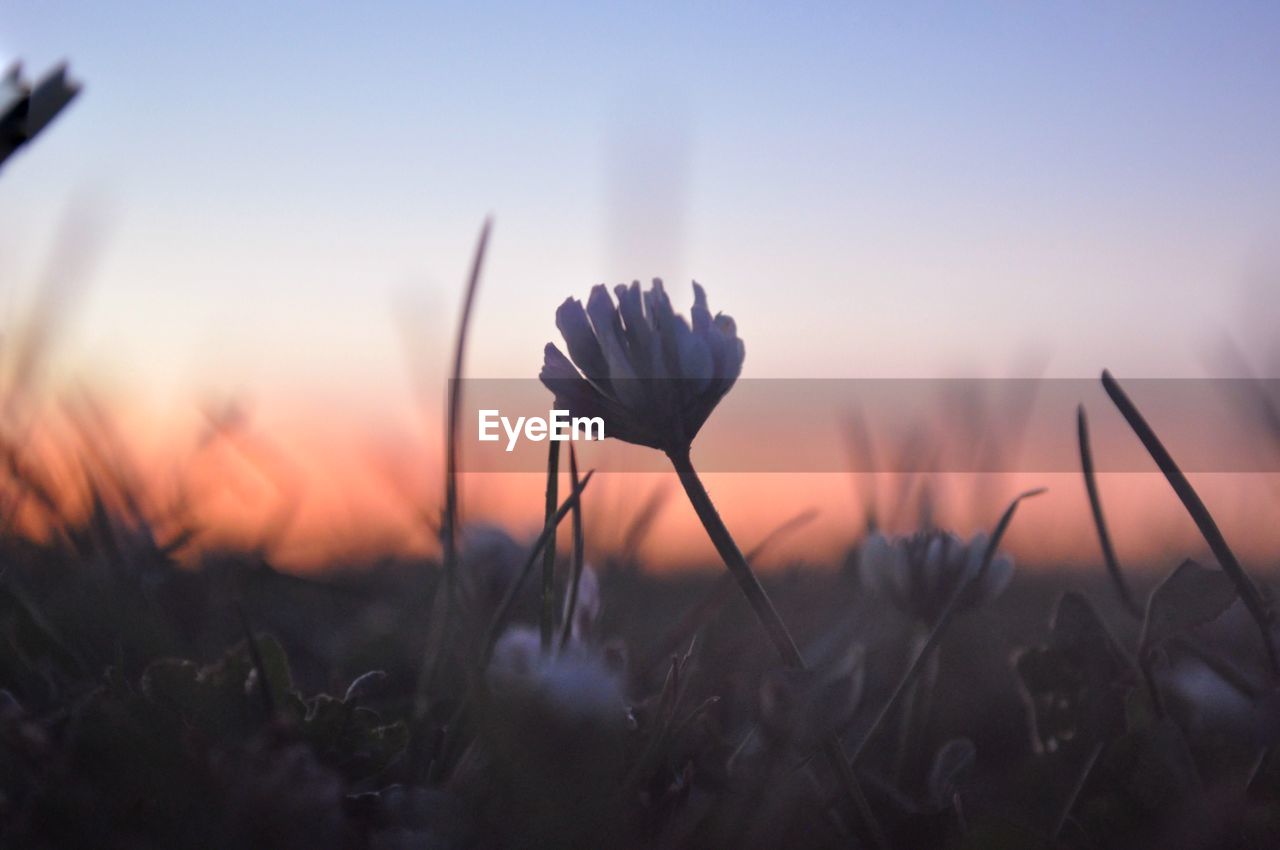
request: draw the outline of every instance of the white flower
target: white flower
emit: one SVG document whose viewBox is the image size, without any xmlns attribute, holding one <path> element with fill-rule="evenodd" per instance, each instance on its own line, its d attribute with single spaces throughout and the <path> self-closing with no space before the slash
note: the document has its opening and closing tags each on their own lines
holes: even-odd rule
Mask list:
<svg viewBox="0 0 1280 850">
<path fill-rule="evenodd" d="M 584 721 L 620 727 L 625 719 L 625 703 L 620 676 L 598 655 L 578 646 L 571 646 L 556 656 L 542 653 L 539 631 L 531 627 L 517 625 L 505 632 L 496 645 L 488 671 L 489 684 L 495 695 L 508 703 L 521 705 L 527 710 L 537 709 L 567 725 Z"/>
<path fill-rule="evenodd" d="M 997 553 L 985 571 L 979 575 L 988 543 L 987 534 L 979 532 L 968 543 L 950 532 L 928 531 L 890 540 L 877 532 L 869 535 L 859 548 L 858 561 L 859 576 L 864 585 L 888 600 L 907 616 L 927 625 L 935 623 L 950 599 L 962 586 L 966 586 L 958 603 L 960 611 L 977 607 L 999 596 L 1008 584 L 1013 574 L 1013 562 L 1010 556 Z"/>
</svg>

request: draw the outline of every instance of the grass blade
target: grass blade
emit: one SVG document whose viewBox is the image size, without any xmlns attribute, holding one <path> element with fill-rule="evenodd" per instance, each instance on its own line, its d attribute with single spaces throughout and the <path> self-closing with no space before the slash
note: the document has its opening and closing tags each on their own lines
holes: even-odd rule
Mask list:
<svg viewBox="0 0 1280 850">
<path fill-rule="evenodd" d="M 567 595 L 561 636 L 559 645 L 562 650 L 567 645 L 572 633 L 572 626 L 576 612 L 580 582 L 585 563 L 584 554 L 584 537 L 581 502 L 579 500 L 573 504 L 572 517 L 573 551 L 570 581 L 566 591 Z M 575 490 L 579 489 L 580 485 L 576 455 L 573 445 L 570 443 L 569 459 L 571 488 Z"/>
<path fill-rule="evenodd" d="M 1093 519 L 1106 567 L 1124 608 L 1135 619 L 1142 620 L 1143 610 L 1136 600 L 1123 574 L 1113 547 L 1101 504 L 1092 456 L 1086 413 L 1083 404 L 1077 407 L 1077 433 L 1082 470 Z"/>
<path fill-rule="evenodd" d="M 556 554 L 556 526 L 550 522 L 556 513 L 558 501 L 559 453 L 560 442 L 554 439 L 549 441 L 547 477 L 544 518 L 544 527 L 550 525 L 551 533 L 543 549 L 543 561 L 541 589 L 540 631 L 541 649 L 544 655 L 551 653 L 555 616 L 554 577 Z"/>
<path fill-rule="evenodd" d="M 486 669 L 491 657 L 498 638 L 514 604 L 516 597 L 536 562 L 558 525 L 579 501 L 582 494 L 594 473 L 593 469 L 587 473 L 546 524 L 535 541 L 521 569 L 506 591 L 487 628 L 483 641 L 478 667 L 481 672 Z"/>
<path fill-rule="evenodd" d="M 866 421 L 860 409 L 855 409 L 847 416 L 844 431 L 846 451 L 852 468 L 851 472 L 855 483 L 855 495 L 858 499 L 863 512 L 864 528 L 868 534 L 879 528 L 878 491 L 879 477 L 877 473 L 875 447 Z"/>
<path fill-rule="evenodd" d="M 506 591 L 487 627 L 481 643 L 481 648 L 476 667 L 476 682 L 482 676 L 491 660 L 497 642 L 519 592 L 551 535 L 567 513 L 579 504 L 581 494 L 594 473 L 592 469 L 580 482 L 576 482 L 571 494 L 544 526 L 516 577 Z M 429 766 L 428 780 L 434 782 L 440 780 L 453 756 L 462 722 L 472 700 L 472 694 L 465 694 L 441 732 L 435 756 Z"/>
<path fill-rule="evenodd" d="M 1071 792 L 1056 819 L 1052 837 L 1056 841 L 1060 835 L 1077 803 L 1079 797 L 1082 792 L 1095 765 L 1103 749 L 1103 745 L 1100 741 L 1094 745 L 1087 759 L 1074 784 Z"/>
<path fill-rule="evenodd" d="M 235 606 L 253 666 L 257 674 L 260 694 L 264 710 L 268 718 L 274 718 L 276 714 L 277 704 L 275 696 L 272 692 L 271 681 L 267 674 L 266 666 L 260 648 L 242 604 L 238 601 Z"/>
<path fill-rule="evenodd" d="M 1041 488 L 1022 493 L 1011 502 L 997 524 L 988 543 L 980 568 L 965 582 L 959 585 L 951 596 L 921 648 L 855 749 L 849 760 L 851 765 L 856 765 L 864 753 L 868 744 L 899 703 L 923 667 L 928 657 L 940 642 L 942 636 L 959 607 L 959 601 L 971 585 L 981 580 L 993 560 L 999 545 L 1021 501 L 1046 492 Z"/>
<path fill-rule="evenodd" d="M 668 454 L 688 498 L 718 553 L 740 588 L 785 665 L 797 669 L 805 669 L 805 662 L 790 632 L 721 518 L 693 465 L 687 449 Z M 878 848 L 888 848 L 888 843 L 850 764 L 845 758 L 839 738 L 833 734 L 822 743 L 822 750 L 852 806 L 874 845 Z"/>
<path fill-rule="evenodd" d="M 434 654 L 429 658 L 424 657 L 415 692 L 413 717 L 420 721 L 426 716 L 429 705 L 428 695 L 435 690 L 441 670 L 452 651 L 453 627 L 457 604 L 457 553 L 458 503 L 457 470 L 458 461 L 457 432 L 461 401 L 461 384 L 468 331 L 492 223 L 492 219 L 486 219 L 480 232 L 468 278 L 458 328 L 447 403 L 446 420 L 445 498 L 440 527 L 442 581 L 435 589 L 435 594 L 444 593 L 442 624 Z"/>
<path fill-rule="evenodd" d="M 1247 610 L 1258 626 L 1269 663 L 1274 673 L 1280 674 L 1280 663 L 1271 633 L 1272 612 L 1255 585 L 1236 558 L 1207 508 L 1146 420 L 1109 371 L 1104 370 L 1101 379 L 1103 387 L 1158 466 L 1197 526 L 1223 570 L 1233 582 Z"/>
<path fill-rule="evenodd" d="M 643 680 L 678 647 L 687 644 L 702 626 L 730 597 L 735 587 L 732 574 L 725 573 L 718 577 L 699 602 L 689 609 L 686 613 L 659 643 L 658 648 L 649 655 L 649 660 L 638 668 L 638 677 Z M 818 516 L 817 509 L 808 509 L 788 519 L 772 530 L 745 555 L 747 563 L 753 563 L 771 545 L 785 535 L 806 525 Z"/>
<path fill-rule="evenodd" d="M 624 563 L 635 563 L 639 549 L 648 535 L 670 496 L 670 490 L 665 482 L 655 487 L 635 516 L 624 535 L 620 551 Z"/>
</svg>

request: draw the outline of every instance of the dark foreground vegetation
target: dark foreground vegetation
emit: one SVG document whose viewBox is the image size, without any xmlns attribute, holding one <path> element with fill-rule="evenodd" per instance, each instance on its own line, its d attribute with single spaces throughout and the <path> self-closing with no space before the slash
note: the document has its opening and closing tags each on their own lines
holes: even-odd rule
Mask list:
<svg viewBox="0 0 1280 850">
<path fill-rule="evenodd" d="M 430 563 L 393 562 L 306 578 L 281 574 L 253 554 L 208 555 L 199 569 L 179 569 L 136 527 L 103 513 L 55 545 L 5 540 L 0 588 L 0 835 L 13 847 L 846 847 L 866 843 L 815 748 L 833 730 L 854 753 L 919 647 L 923 626 L 867 588 L 856 566 L 781 574 L 767 583 L 813 672 L 781 671 L 749 609 L 717 573 L 654 578 L 620 562 L 585 575 L 565 648 L 540 661 L 539 596 L 530 585 L 520 594 L 485 675 L 470 665 L 423 666 L 440 635 L 432 603 L 438 570 Z M 1267 847 L 1280 835 L 1280 771 L 1271 756 L 1280 709 L 1253 623 L 1228 595 L 1199 623 L 1154 605 L 1145 637 L 1100 571 L 1020 572 L 1000 597 L 960 614 L 913 686 L 867 744 L 856 769 L 884 839 L 893 847 Z M 528 550 L 494 528 L 463 533 L 456 641 L 474 651 Z"/>
</svg>

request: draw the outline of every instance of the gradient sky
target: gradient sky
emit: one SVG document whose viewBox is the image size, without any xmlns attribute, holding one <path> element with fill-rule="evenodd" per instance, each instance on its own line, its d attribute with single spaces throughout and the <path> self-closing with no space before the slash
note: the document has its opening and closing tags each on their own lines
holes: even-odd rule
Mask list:
<svg viewBox="0 0 1280 850">
<path fill-rule="evenodd" d="M 472 375 L 533 376 L 558 303 L 595 283 L 663 276 L 683 305 L 693 276 L 708 286 L 713 308 L 733 314 L 747 343 L 748 376 L 1005 375 L 1035 363 L 1063 376 L 1197 374 L 1226 333 L 1250 346 L 1280 319 L 1280 7 L 1274 3 L 1010 4 L 806 4 L 30 3 L 0 1 L 0 58 L 23 59 L 30 75 L 65 57 L 86 92 L 31 149 L 7 163 L 0 186 L 0 307 L 14 316 L 69 220 L 97 237 L 91 276 L 63 344 L 63 370 L 114 388 L 157 417 L 189 408 L 191 400 L 242 394 L 267 407 L 288 402 L 338 419 L 404 409 L 414 387 L 436 393 L 473 239 L 486 213 L 497 221 L 469 359 Z"/>
</svg>

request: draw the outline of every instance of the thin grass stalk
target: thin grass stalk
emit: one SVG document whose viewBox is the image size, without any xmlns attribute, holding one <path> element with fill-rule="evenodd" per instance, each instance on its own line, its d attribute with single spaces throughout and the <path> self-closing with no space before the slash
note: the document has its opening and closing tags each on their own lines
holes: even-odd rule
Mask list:
<svg viewBox="0 0 1280 850">
<path fill-rule="evenodd" d="M 34 600 L 30 599 L 20 586 L 17 576 L 9 568 L 0 569 L 0 608 L 11 608 L 17 611 L 51 648 L 56 650 L 56 656 L 72 665 L 81 673 L 87 673 L 91 668 L 80 654 L 70 646 Z"/>
<path fill-rule="evenodd" d="M 1271 634 L 1272 612 L 1255 585 L 1236 558 L 1207 508 L 1151 427 L 1109 371 L 1104 370 L 1101 379 L 1103 387 L 1158 466 L 1192 518 L 1223 570 L 1236 586 L 1237 592 L 1257 626 L 1273 673 L 1280 675 L 1280 660 Z"/>
<path fill-rule="evenodd" d="M 571 493 L 544 526 L 531 548 L 519 572 L 507 589 L 488 626 L 481 641 L 481 650 L 476 662 L 473 684 L 480 681 L 490 662 L 499 637 L 521 588 L 554 530 L 564 518 L 579 502 L 583 491 L 594 473 L 592 469 L 575 485 Z M 436 757 L 429 766 L 428 781 L 439 781 L 443 775 L 447 763 L 456 746 L 458 731 L 469 707 L 472 697 L 469 693 L 463 696 L 443 730 Z"/>
<path fill-rule="evenodd" d="M 932 697 L 939 670 L 938 656 L 935 652 L 928 657 L 921 672 L 908 690 L 903 699 L 904 704 L 900 713 L 899 733 L 892 776 L 900 782 L 903 775 L 915 762 L 918 747 L 912 746 L 921 739 L 916 733 L 927 729 L 933 702 Z M 927 633 L 920 630 L 911 642 L 913 659 L 927 640 Z"/>
<path fill-rule="evenodd" d="M 796 514 L 775 527 L 750 550 L 746 554 L 746 560 L 750 563 L 756 561 L 760 555 L 778 540 L 791 532 L 803 527 L 817 518 L 820 512 L 812 507 Z"/>
<path fill-rule="evenodd" d="M 866 421 L 860 409 L 854 409 L 848 416 L 844 430 L 846 450 L 853 469 L 852 473 L 855 484 L 854 490 L 863 512 L 864 529 L 868 535 L 879 528 L 878 513 L 878 480 L 874 444 Z"/>
<path fill-rule="evenodd" d="M 258 643 L 253 632 L 247 615 L 242 604 L 237 601 L 236 609 L 253 666 L 257 674 L 260 694 L 264 709 L 268 718 L 275 718 L 277 707 L 275 696 L 272 692 L 263 657 Z"/>
<path fill-rule="evenodd" d="M 545 500 L 544 527 L 550 525 L 551 533 L 543 549 L 540 624 L 541 652 L 545 655 L 550 654 L 554 635 L 555 612 L 554 578 L 556 555 L 556 527 L 551 521 L 556 511 L 558 502 L 559 454 L 560 440 L 549 440 L 547 479 Z"/>
<path fill-rule="evenodd" d="M 634 562 L 640 547 L 648 535 L 669 497 L 669 490 L 664 482 L 653 489 L 625 532 L 620 550 L 623 558 L 629 562 Z"/>
<path fill-rule="evenodd" d="M 870 836 L 871 842 L 879 850 L 889 850 L 890 845 L 882 827 L 875 815 L 856 775 L 853 766 L 846 756 L 838 734 L 831 734 L 821 744 L 821 749 L 825 758 L 836 774 L 839 783 L 845 795 L 849 800 L 866 833 Z"/>
<path fill-rule="evenodd" d="M 858 744 L 849 760 L 852 765 L 856 765 L 864 754 L 868 744 L 894 710 L 921 670 L 930 653 L 936 648 L 959 607 L 959 602 L 970 585 L 981 580 L 993 560 L 999 545 L 1021 501 L 1043 493 L 1044 488 L 1023 492 L 1012 501 L 1000 519 L 992 534 L 979 569 L 965 582 L 958 586 L 951 596 L 921 648 Z"/>
<path fill-rule="evenodd" d="M 783 661 L 790 667 L 805 668 L 804 660 L 795 642 L 766 592 L 730 534 L 692 464 L 688 450 L 669 455 L 686 494 L 718 553 L 721 557 Z"/>
<path fill-rule="evenodd" d="M 902 706 L 898 716 L 897 733 L 890 774 L 891 779 L 895 784 L 901 782 L 902 774 L 907 760 L 906 756 L 913 730 L 913 720 L 916 710 L 919 683 L 918 679 L 909 686 L 900 701 Z M 921 653 L 928 635 L 924 633 L 916 636 L 911 642 L 911 656 L 913 660 Z"/>
<path fill-rule="evenodd" d="M 1245 795 L 1249 795 L 1253 792 L 1255 783 L 1263 774 L 1271 757 L 1271 749 L 1262 746 L 1259 750 L 1243 784 L 1243 791 Z"/>
<path fill-rule="evenodd" d="M 1109 575 L 1124 608 L 1133 618 L 1141 622 L 1145 615 L 1143 606 L 1138 603 L 1121 569 L 1111 541 L 1100 500 L 1092 456 L 1086 412 L 1083 405 L 1079 405 L 1077 411 L 1077 426 L 1082 468 L 1095 526 Z M 1206 665 L 1231 686 L 1248 698 L 1256 698 L 1259 692 L 1257 687 L 1227 661 L 1187 636 L 1179 636 L 1173 643 Z M 1154 681 L 1143 667 L 1144 681 L 1158 710 L 1161 703 Z"/>
<path fill-rule="evenodd" d="M 1142 620 L 1143 608 L 1137 601 L 1122 571 L 1113 547 L 1101 504 L 1092 456 L 1087 419 L 1084 405 L 1079 405 L 1077 409 L 1077 432 L 1082 471 L 1095 527 L 1108 573 L 1124 608 L 1134 619 Z"/>
<path fill-rule="evenodd" d="M 687 643 L 704 623 L 732 594 L 735 583 L 732 574 L 727 572 L 720 575 L 697 603 L 670 629 L 654 651 L 649 654 L 649 659 L 637 668 L 639 678 L 646 679 L 655 667 L 678 647 Z M 749 564 L 756 562 L 761 554 L 778 539 L 812 521 L 819 513 L 814 509 L 808 509 L 785 521 L 771 531 L 744 556 Z"/>
<path fill-rule="evenodd" d="M 1225 352 L 1235 372 L 1239 374 L 1253 392 L 1252 402 L 1274 437 L 1280 438 L 1280 409 L 1273 399 L 1268 387 L 1270 381 L 1259 377 L 1235 342 L 1227 338 Z"/>
<path fill-rule="evenodd" d="M 1150 700 L 1152 709 L 1156 716 L 1163 719 L 1166 715 L 1164 704 L 1154 672 L 1154 659 L 1150 653 L 1141 653 L 1136 662 L 1139 668 L 1147 694 Z"/>
<path fill-rule="evenodd" d="M 692 464 L 688 448 L 667 454 L 694 509 L 718 552 L 783 661 L 789 667 L 805 669 L 806 665 L 794 640 L 755 573 L 751 568 L 725 525 Z M 873 844 L 880 848 L 887 848 L 888 844 L 851 766 L 845 758 L 837 735 L 831 735 L 822 743 L 822 749 Z"/>
<path fill-rule="evenodd" d="M 479 672 L 483 672 L 491 659 L 494 648 L 521 588 L 541 553 L 554 533 L 558 525 L 579 501 L 582 493 L 594 474 L 594 470 L 590 470 L 583 478 L 544 526 L 540 534 L 536 539 L 516 577 L 508 587 L 486 630 L 481 646 L 481 652 L 477 667 Z"/>
<path fill-rule="evenodd" d="M 1093 746 L 1079 775 L 1055 822 L 1052 838 L 1056 841 L 1060 835 L 1077 803 L 1079 797 L 1082 792 L 1095 765 L 1103 749 L 1103 745 L 1100 741 Z"/>
<path fill-rule="evenodd" d="M 567 645 L 572 633 L 572 627 L 576 613 L 581 578 L 585 564 L 585 550 L 581 500 L 574 503 L 572 511 L 572 525 L 573 549 L 570 580 L 566 591 L 567 595 L 559 646 L 562 651 Z M 575 449 L 570 442 L 569 451 L 570 483 L 572 489 L 577 490 L 580 485 Z"/>
<path fill-rule="evenodd" d="M 1221 679 L 1248 699 L 1255 700 L 1262 696 L 1264 689 L 1255 684 L 1227 658 L 1202 645 L 1187 635 L 1174 636 L 1171 643 L 1202 663 Z"/>
<path fill-rule="evenodd" d="M 692 643 L 683 655 L 672 655 L 654 714 L 654 729 L 642 751 L 622 783 L 624 788 L 635 788 L 645 777 L 650 776 L 660 760 L 662 747 L 670 738 L 673 722 L 683 696 L 686 691 L 687 677 L 682 680 L 681 671 L 687 669 L 694 648 Z"/>
<path fill-rule="evenodd" d="M 462 378 L 468 332 L 492 224 L 492 219 L 486 219 L 479 235 L 470 270 L 457 332 L 446 414 L 445 498 L 440 531 L 445 602 L 440 640 L 427 677 L 419 686 L 418 713 L 423 716 L 426 706 L 425 693 L 433 690 L 445 658 L 451 653 L 457 594 L 458 441 L 457 436 L 462 397 Z"/>
</svg>

